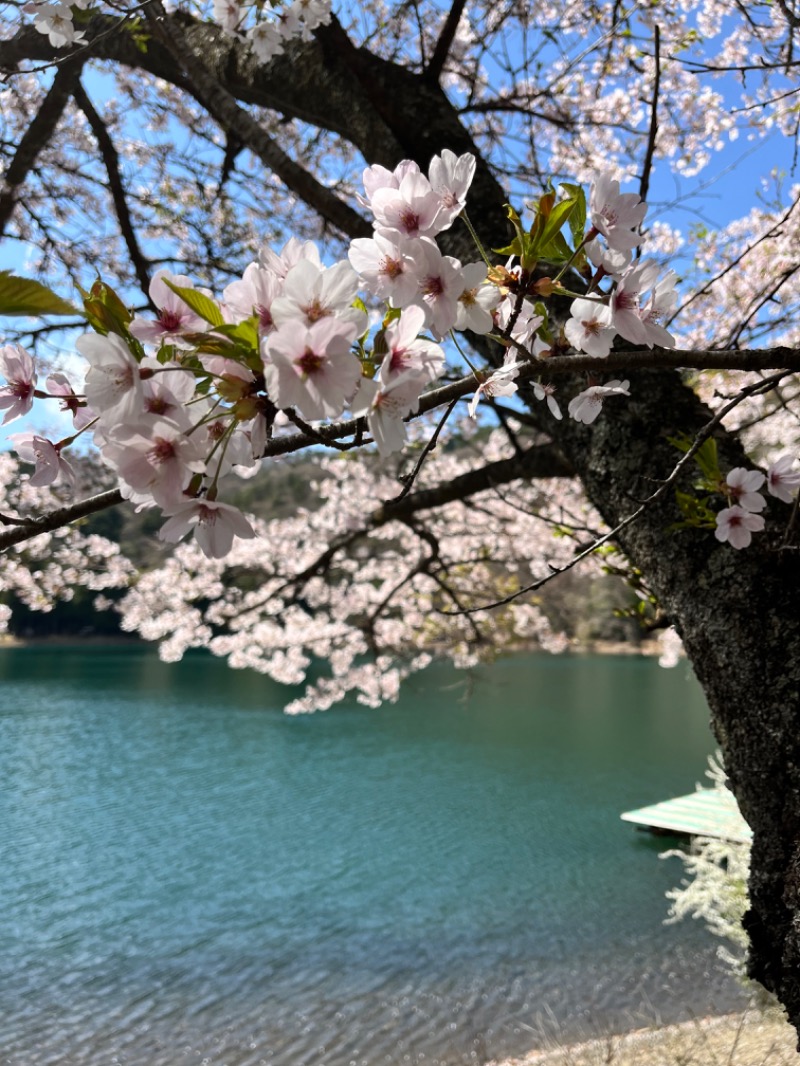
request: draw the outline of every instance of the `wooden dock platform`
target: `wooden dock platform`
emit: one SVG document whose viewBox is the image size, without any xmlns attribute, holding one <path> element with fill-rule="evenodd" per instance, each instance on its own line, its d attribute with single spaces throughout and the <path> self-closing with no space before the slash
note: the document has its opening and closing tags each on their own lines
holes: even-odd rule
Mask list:
<svg viewBox="0 0 800 1066">
<path fill-rule="evenodd" d="M 748 844 L 752 839 L 752 832 L 742 816 L 732 794 L 715 789 L 700 789 L 693 793 L 622 814 L 621 819 L 655 832 L 708 837 Z"/>
</svg>

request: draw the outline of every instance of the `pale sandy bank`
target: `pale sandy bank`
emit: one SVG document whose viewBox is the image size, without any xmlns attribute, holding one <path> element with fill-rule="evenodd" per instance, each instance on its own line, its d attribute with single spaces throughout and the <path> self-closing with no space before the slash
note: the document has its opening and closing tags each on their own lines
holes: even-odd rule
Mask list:
<svg viewBox="0 0 800 1066">
<path fill-rule="evenodd" d="M 745 1013 L 696 1020 L 678 1025 L 639 1030 L 625 1034 L 547 1050 L 537 1050 L 521 1058 L 507 1060 L 490 1066 L 763 1066 L 782 1066 L 800 1063 L 800 1057 L 796 1050 L 797 1036 L 794 1030 L 777 1012 L 765 1015 L 754 1010 Z"/>
</svg>

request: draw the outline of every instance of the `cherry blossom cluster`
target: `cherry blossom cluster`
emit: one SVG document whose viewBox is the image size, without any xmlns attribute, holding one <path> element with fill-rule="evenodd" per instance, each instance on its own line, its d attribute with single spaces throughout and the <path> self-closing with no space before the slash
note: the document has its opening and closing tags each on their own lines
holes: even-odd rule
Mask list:
<svg viewBox="0 0 800 1066">
<path fill-rule="evenodd" d="M 621 193 L 619 182 L 601 174 L 592 185 L 590 204 L 592 226 L 582 247 L 588 259 L 595 268 L 586 297 L 576 299 L 571 306 L 571 317 L 565 327 L 566 337 L 575 349 L 596 356 L 607 356 L 617 335 L 636 345 L 674 347 L 674 338 L 661 323 L 677 302 L 675 287 L 677 276 L 673 270 L 662 276 L 659 264 L 655 260 L 641 259 L 633 263 L 633 252 L 643 241 L 641 231 L 647 208 L 635 193 Z M 603 278 L 613 278 L 614 286 L 608 298 L 596 298 Z"/>
<path fill-rule="evenodd" d="M 103 595 L 126 589 L 136 577 L 136 568 L 121 552 L 119 544 L 96 534 L 88 534 L 78 527 L 68 526 L 52 532 L 43 533 L 28 541 L 4 551 L 0 560 L 0 586 L 6 596 L 13 596 L 31 610 L 50 612 L 58 601 L 71 601 L 80 587 Z M 0 515 L 42 514 L 64 505 L 64 500 L 55 487 L 35 485 L 32 478 L 20 477 L 19 464 L 10 453 L 4 452 L 0 454 Z M 73 472 L 79 489 L 83 494 L 108 488 L 108 477 L 98 479 L 95 464 L 81 459 Z M 4 603 L 0 608 L 0 632 L 4 632 L 10 617 L 8 606 Z"/>
<path fill-rule="evenodd" d="M 237 0 L 213 0 L 213 17 L 226 33 L 246 40 L 259 62 L 265 63 L 275 56 L 282 54 L 286 43 L 296 37 L 308 42 L 317 26 L 329 23 L 331 18 L 331 0 L 291 0 L 291 2 L 270 4 L 241 2 Z"/>
<path fill-rule="evenodd" d="M 753 533 L 763 531 L 766 523 L 761 513 L 766 507 L 766 498 L 759 490 L 766 485 L 767 492 L 776 499 L 791 504 L 800 485 L 800 471 L 793 456 L 786 454 L 770 466 L 766 475 L 760 471 L 737 467 L 729 472 L 719 490 L 728 498 L 729 505 L 717 514 L 715 536 L 721 542 L 728 542 L 734 549 L 743 549 L 750 545 Z"/>
<path fill-rule="evenodd" d="M 331 0 L 290 0 L 284 3 L 279 1 L 269 5 L 235 0 L 213 0 L 212 17 L 227 34 L 246 41 L 259 62 L 265 63 L 274 56 L 282 54 L 286 43 L 296 37 L 308 42 L 315 28 L 329 22 L 331 17 Z M 25 13 L 33 15 L 35 28 L 41 33 L 47 35 L 52 46 L 59 48 L 85 43 L 85 34 L 75 28 L 73 8 L 87 10 L 92 6 L 93 0 L 76 0 L 69 4 L 61 0 L 31 0 L 21 8 Z"/>
<path fill-rule="evenodd" d="M 315 457 L 312 505 L 284 518 L 253 522 L 261 540 L 236 541 L 225 559 L 208 559 L 183 543 L 161 565 L 140 577 L 116 606 L 124 629 L 159 642 L 161 657 L 172 662 L 194 647 L 205 647 L 235 668 L 254 669 L 282 684 L 306 686 L 285 708 L 290 714 L 325 710 L 349 694 L 368 707 L 396 698 L 402 680 L 438 657 L 465 669 L 496 653 L 534 644 L 554 653 L 566 649 L 568 640 L 536 602 L 517 601 L 489 615 L 446 613 L 446 609 L 489 601 L 520 575 L 545 576 L 550 564 L 564 566 L 575 553 L 571 538 L 552 539 L 553 524 L 600 528 L 602 522 L 581 497 L 579 483 L 570 479 L 523 483 L 448 504 L 426 515 L 425 536 L 403 521 L 369 525 L 376 502 L 397 493 L 396 468 L 365 454 Z M 458 478 L 483 462 L 495 462 L 514 454 L 507 436 L 497 429 L 482 437 L 479 453 L 467 443 L 479 429 L 465 418 L 459 427 L 467 446 L 442 452 L 419 474 L 422 489 Z M 328 571 L 313 572 L 315 563 L 326 556 L 335 539 L 341 544 Z M 234 575 L 257 571 L 258 583 L 244 589 Z M 585 582 L 595 572 L 588 559 L 578 578 Z"/>
<path fill-rule="evenodd" d="M 158 507 L 167 518 L 158 536 L 172 543 L 192 531 L 202 552 L 215 559 L 228 554 L 235 540 L 255 537 L 251 522 L 219 497 L 220 486 L 231 473 L 246 477 L 257 470 L 269 439 L 294 425 L 314 440 L 314 424 L 338 419 L 347 411 L 365 424 L 383 459 L 404 446 L 409 419 L 418 412 L 422 395 L 445 372 L 444 340 L 458 330 L 491 335 L 507 348 L 504 364 L 494 371 L 473 370 L 478 385 L 469 409 L 474 418 L 479 399 L 514 395 L 518 374 L 541 368 L 532 390 L 556 418 L 563 417 L 546 372 L 548 355 L 572 350 L 607 356 L 614 335 L 649 345 L 673 341 L 657 320 L 675 301 L 673 273 L 658 282 L 656 265 L 644 259 L 631 266 L 631 250 L 640 244 L 645 205 L 605 175 L 594 181 L 588 205 L 581 187 L 564 185 L 561 200 L 549 191 L 535 205 L 529 231 L 509 207 L 516 234 L 505 266 L 492 266 L 480 245 L 481 259 L 466 264 L 441 252 L 435 238 L 464 215 L 476 159 L 444 150 L 423 173 L 417 164 L 405 160 L 392 171 L 378 165 L 365 169 L 362 205 L 373 215 L 374 236 L 352 241 L 347 259 L 325 266 L 315 244 L 291 238 L 279 254 L 267 248 L 216 300 L 187 276 L 160 270 L 148 289 L 156 316 L 133 315 L 112 290 L 99 281 L 85 297 L 86 316 L 93 329 L 75 342 L 88 367 L 82 387 L 60 374 L 51 375 L 40 390 L 33 358 L 17 344 L 0 348 L 0 406 L 6 422 L 30 412 L 35 397 L 55 399 L 73 417 L 73 433 L 59 442 L 29 431 L 11 436 L 19 457 L 33 464 L 32 486 L 74 481 L 74 470 L 64 452 L 89 431 L 105 463 L 114 471 L 124 496 L 138 507 Z M 569 417 L 591 425 L 608 397 L 629 395 L 630 381 L 593 382 L 568 403 Z M 564 329 L 554 330 L 543 299 L 570 293 L 567 282 L 583 285 Z"/>
<path fill-rule="evenodd" d="M 48 36 L 50 43 L 57 48 L 83 44 L 85 40 L 84 33 L 75 29 L 73 7 L 84 11 L 91 6 L 92 0 L 74 0 L 69 4 L 59 0 L 31 0 L 21 8 L 25 13 L 33 15 L 35 28 L 41 33 Z"/>
</svg>

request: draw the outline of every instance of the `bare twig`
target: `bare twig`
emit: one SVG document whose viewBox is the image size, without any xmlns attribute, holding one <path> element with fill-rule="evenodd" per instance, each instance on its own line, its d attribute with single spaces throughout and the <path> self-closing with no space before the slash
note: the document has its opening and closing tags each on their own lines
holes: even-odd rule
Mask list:
<svg viewBox="0 0 800 1066">
<path fill-rule="evenodd" d="M 81 63 L 72 61 L 63 64 L 56 73 L 51 86 L 36 114 L 22 136 L 13 159 L 6 170 L 0 193 L 0 235 L 2 235 L 12 215 L 18 199 L 18 192 L 34 165 L 39 154 L 50 141 L 69 101 L 81 70 Z"/>
<path fill-rule="evenodd" d="M 83 86 L 79 80 L 73 91 L 74 99 L 85 115 L 96 140 L 108 176 L 109 188 L 123 239 L 124 239 L 138 281 L 143 292 L 147 297 L 150 283 L 150 265 L 144 256 L 138 242 L 127 201 L 126 193 L 119 168 L 119 156 L 104 122 L 94 107 Z"/>
<path fill-rule="evenodd" d="M 426 459 L 435 447 L 439 436 L 450 415 L 458 402 L 458 398 L 451 401 L 431 437 L 426 444 L 412 472 L 408 477 L 400 494 L 390 502 L 395 503 L 405 498 L 410 492 L 417 478 Z"/>
<path fill-rule="evenodd" d="M 651 106 L 651 119 L 646 152 L 644 161 L 639 194 L 640 200 L 646 201 L 648 192 L 658 130 L 658 120 L 657 116 L 661 74 L 660 55 L 660 27 L 656 24 L 654 28 L 654 52 L 655 70 L 652 101 Z"/>
<path fill-rule="evenodd" d="M 424 76 L 434 81 L 439 81 L 455 37 L 462 14 L 467 0 L 454 0 L 447 15 L 435 46 L 433 54 L 424 71 Z"/>
</svg>

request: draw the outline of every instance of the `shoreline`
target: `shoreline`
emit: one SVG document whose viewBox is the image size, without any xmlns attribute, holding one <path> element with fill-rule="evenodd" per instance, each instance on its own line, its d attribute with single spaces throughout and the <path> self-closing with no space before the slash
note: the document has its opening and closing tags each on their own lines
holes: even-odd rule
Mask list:
<svg viewBox="0 0 800 1066">
<path fill-rule="evenodd" d="M 524 1056 L 491 1061 L 487 1066 L 712 1066 L 719 1063 L 728 1066 L 790 1066 L 800 1060 L 797 1050 L 797 1034 L 781 1012 L 774 1007 L 764 1012 L 752 1007 L 738 1013 L 706 1017 L 666 1026 L 654 1026 L 563 1045 L 551 1038 L 548 1046 L 533 1050 Z"/>
<path fill-rule="evenodd" d="M 43 636 L 21 637 L 6 633 L 0 633 L 0 648 L 19 648 L 43 645 L 142 646 L 156 647 L 157 642 L 146 640 L 134 634 L 104 635 L 56 634 Z M 554 653 L 547 652 L 540 647 L 520 648 L 520 651 L 538 652 L 542 654 L 582 655 L 603 655 L 635 657 L 658 657 L 661 653 L 661 649 L 656 641 L 649 640 L 636 644 L 632 643 L 609 641 L 594 641 L 569 645 L 564 652 Z"/>
</svg>

